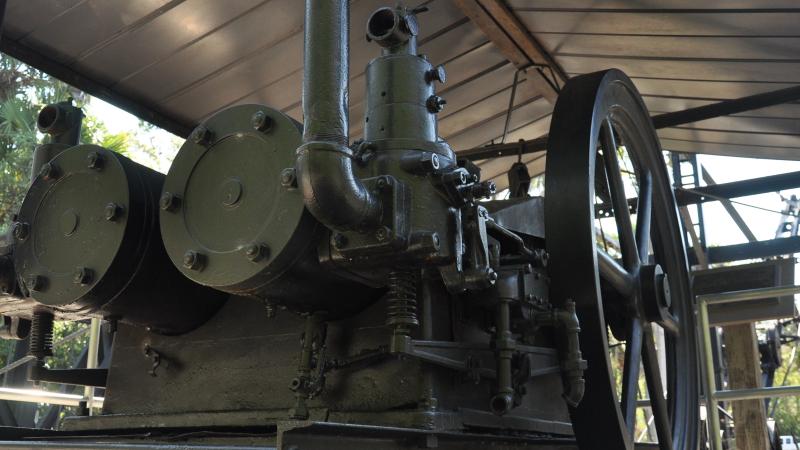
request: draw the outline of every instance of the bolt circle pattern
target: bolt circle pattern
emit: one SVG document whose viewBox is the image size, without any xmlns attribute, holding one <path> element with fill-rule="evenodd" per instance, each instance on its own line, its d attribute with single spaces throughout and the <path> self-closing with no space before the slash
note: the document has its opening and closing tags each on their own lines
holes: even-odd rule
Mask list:
<svg viewBox="0 0 800 450">
<path fill-rule="evenodd" d="M 240 292 L 254 289 L 286 271 L 307 244 L 316 224 L 305 210 L 301 191 L 284 188 L 286 168 L 294 166 L 296 149 L 302 141 L 300 124 L 280 112 L 261 105 L 240 105 L 219 112 L 197 128 L 207 129 L 213 141 L 199 144 L 190 138 L 183 144 L 169 171 L 162 191 L 181 198 L 180 208 L 162 209 L 160 214 L 161 230 L 167 252 L 177 268 L 193 281 L 228 292 Z M 202 271 L 185 263 L 184 256 L 189 248 L 203 255 Z"/>
</svg>

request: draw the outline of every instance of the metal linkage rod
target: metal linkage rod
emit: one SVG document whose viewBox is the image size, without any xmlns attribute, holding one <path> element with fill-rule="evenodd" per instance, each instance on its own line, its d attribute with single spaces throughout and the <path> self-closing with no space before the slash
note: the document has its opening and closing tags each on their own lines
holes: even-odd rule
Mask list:
<svg viewBox="0 0 800 450">
<path fill-rule="evenodd" d="M 800 85 L 770 92 L 728 100 L 694 108 L 657 115 L 651 118 L 656 129 L 666 128 L 718 117 L 744 112 L 798 100 L 800 100 Z M 521 153 L 527 154 L 546 150 L 547 142 L 547 134 L 536 139 L 515 144 L 493 144 L 466 150 L 458 152 L 458 156 L 474 161 Z"/>
</svg>

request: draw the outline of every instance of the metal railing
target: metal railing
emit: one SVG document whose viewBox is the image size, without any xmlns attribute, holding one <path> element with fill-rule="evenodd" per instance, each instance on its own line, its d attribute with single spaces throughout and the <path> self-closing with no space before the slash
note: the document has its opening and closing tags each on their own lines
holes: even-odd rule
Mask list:
<svg viewBox="0 0 800 450">
<path fill-rule="evenodd" d="M 774 287 L 700 295 L 696 297 L 698 309 L 699 325 L 702 339 L 703 379 L 703 385 L 706 398 L 707 422 L 710 450 L 722 450 L 718 408 L 712 407 L 720 401 L 759 399 L 787 396 L 800 396 L 800 386 L 765 387 L 748 389 L 726 390 L 717 391 L 716 385 L 708 309 L 709 305 L 725 304 L 745 301 L 800 294 L 800 286 L 782 286 Z"/>
</svg>

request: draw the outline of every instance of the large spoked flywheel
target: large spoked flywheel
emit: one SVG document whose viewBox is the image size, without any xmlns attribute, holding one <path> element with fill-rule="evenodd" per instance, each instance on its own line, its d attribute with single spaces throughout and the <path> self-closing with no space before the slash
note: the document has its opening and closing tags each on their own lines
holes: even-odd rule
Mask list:
<svg viewBox="0 0 800 450">
<path fill-rule="evenodd" d="M 570 410 L 574 429 L 580 448 L 632 449 L 635 441 L 657 441 L 661 450 L 694 450 L 697 446 L 699 418 L 697 349 L 690 281 L 674 197 L 657 137 L 645 105 L 629 78 L 617 69 L 575 77 L 566 84 L 555 106 L 548 142 L 545 189 L 545 233 L 550 260 L 551 298 L 555 302 L 574 299 L 581 325 L 580 346 L 587 363 L 585 396 L 580 404 Z"/>
</svg>

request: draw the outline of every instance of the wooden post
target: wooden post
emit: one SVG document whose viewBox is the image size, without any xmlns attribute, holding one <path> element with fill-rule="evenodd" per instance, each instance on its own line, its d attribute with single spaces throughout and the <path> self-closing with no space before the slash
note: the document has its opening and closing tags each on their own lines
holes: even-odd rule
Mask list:
<svg viewBox="0 0 800 450">
<path fill-rule="evenodd" d="M 760 359 L 757 347 L 757 337 L 752 323 L 723 326 L 728 373 L 729 389 L 737 389 L 761 387 Z M 736 450 L 765 450 L 769 448 L 764 401 L 759 400 L 732 401 Z"/>
</svg>

